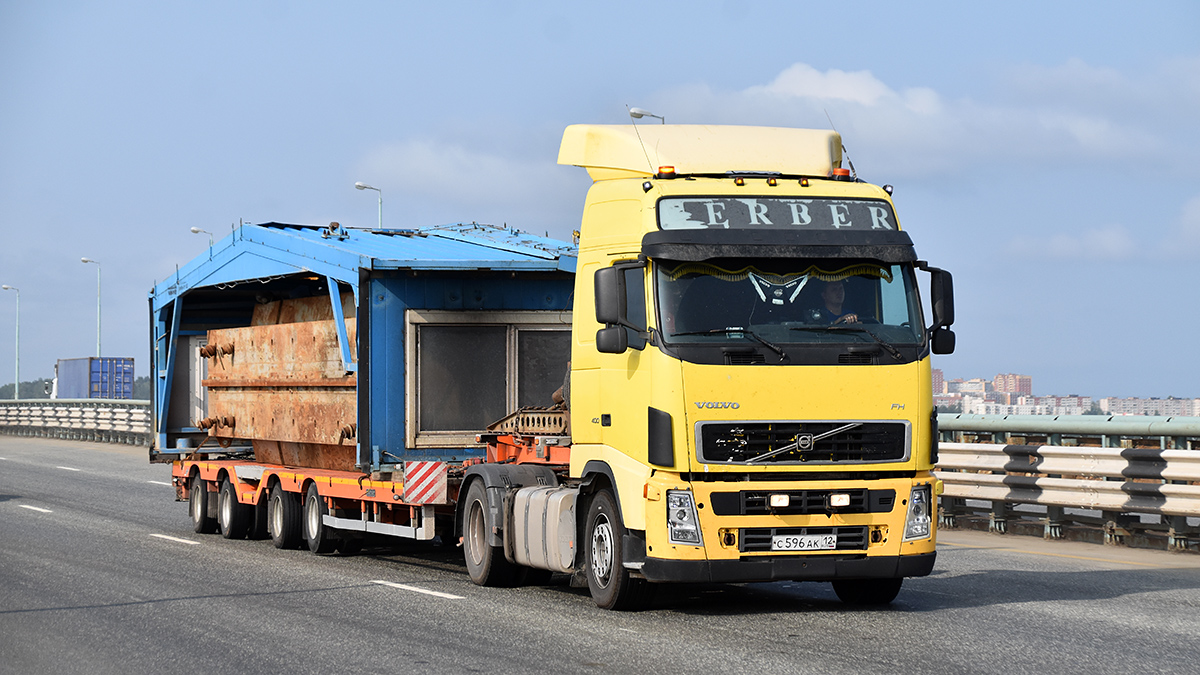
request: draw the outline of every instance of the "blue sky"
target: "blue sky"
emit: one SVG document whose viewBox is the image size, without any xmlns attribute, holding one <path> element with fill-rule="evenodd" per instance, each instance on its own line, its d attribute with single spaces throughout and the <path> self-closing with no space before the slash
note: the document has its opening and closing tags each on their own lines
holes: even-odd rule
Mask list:
<svg viewBox="0 0 1200 675">
<path fill-rule="evenodd" d="M 956 273 L 958 352 L 934 361 L 950 377 L 990 377 L 999 371 L 1030 374 L 1037 393 L 1200 397 L 1200 168 L 1200 3 L 938 3 L 800 3 L 786 2 L 588 3 L 6 2 L 0 6 L 0 282 L 21 288 L 21 379 L 50 376 L 56 359 L 95 355 L 95 267 L 78 262 L 83 255 L 102 262 L 104 354 L 137 358 L 139 375 L 148 372 L 146 291 L 208 245 L 191 226 L 225 235 L 238 220 L 374 226 L 376 194 L 352 189 L 357 180 L 383 189 L 385 226 L 409 227 L 461 221 L 493 222 L 564 237 L 577 227 L 588 180 L 583 170 L 554 164 L 562 130 L 571 123 L 626 123 L 625 105 L 647 108 L 676 123 L 723 123 L 826 128 L 831 117 L 861 178 L 894 187 L 898 215 L 923 257 Z M 12 378 L 14 293 L 0 293 L 0 382 Z"/>
</svg>

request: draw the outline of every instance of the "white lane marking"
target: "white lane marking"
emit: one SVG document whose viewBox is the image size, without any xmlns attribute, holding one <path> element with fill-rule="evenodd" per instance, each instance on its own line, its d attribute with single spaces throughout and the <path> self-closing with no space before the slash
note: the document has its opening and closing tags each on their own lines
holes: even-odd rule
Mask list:
<svg viewBox="0 0 1200 675">
<path fill-rule="evenodd" d="M 76 471 L 77 472 L 82 470 L 80 469 L 71 467 L 61 466 L 59 466 L 55 467 L 64 470 L 72 471 Z"/>
<path fill-rule="evenodd" d="M 43 513 L 52 513 L 52 511 L 48 509 L 33 506 L 29 505 L 17 505 L 24 508 L 38 512 Z"/>
<path fill-rule="evenodd" d="M 174 542 L 186 544 L 191 545 L 198 545 L 199 542 L 192 541 L 161 534 L 151 533 L 149 536 L 158 538 Z"/>
<path fill-rule="evenodd" d="M 173 486 L 173 483 L 158 481 L 152 480 L 148 480 L 147 483 L 166 486 Z"/>
<path fill-rule="evenodd" d="M 464 597 L 446 593 L 424 589 L 402 584 L 380 580 L 372 580 L 371 583 L 378 584 L 400 589 L 452 600 L 461 599 L 465 599 Z"/>
</svg>

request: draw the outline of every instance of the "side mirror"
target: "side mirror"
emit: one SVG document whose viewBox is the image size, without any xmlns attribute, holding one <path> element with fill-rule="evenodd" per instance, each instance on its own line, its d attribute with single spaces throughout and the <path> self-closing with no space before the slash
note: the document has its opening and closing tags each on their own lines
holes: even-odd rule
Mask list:
<svg viewBox="0 0 1200 675">
<path fill-rule="evenodd" d="M 935 354 L 952 354 L 955 348 L 956 338 L 954 332 L 947 328 L 943 328 L 932 331 L 931 336 L 931 351 Z"/>
<path fill-rule="evenodd" d="M 623 323 L 627 312 L 623 273 L 616 267 L 605 267 L 596 271 L 594 278 L 596 319 L 599 323 L 611 326 Z"/>
<path fill-rule="evenodd" d="M 608 326 L 608 327 L 598 330 L 596 334 L 596 343 L 597 351 L 602 353 L 621 354 L 628 350 L 628 337 L 626 328 L 619 326 Z"/>
<path fill-rule="evenodd" d="M 954 323 L 953 283 L 951 274 L 947 271 L 935 268 L 930 268 L 931 277 L 930 282 L 932 311 L 933 309 L 934 330 L 950 326 Z"/>
</svg>

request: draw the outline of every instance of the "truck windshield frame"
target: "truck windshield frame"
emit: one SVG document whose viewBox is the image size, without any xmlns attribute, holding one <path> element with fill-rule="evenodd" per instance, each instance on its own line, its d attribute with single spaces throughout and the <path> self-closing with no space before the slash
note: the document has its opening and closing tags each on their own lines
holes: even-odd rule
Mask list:
<svg viewBox="0 0 1200 675">
<path fill-rule="evenodd" d="M 694 262 L 660 260 L 653 263 L 656 320 L 661 347 L 684 361 L 709 364 L 772 365 L 863 365 L 909 363 L 928 354 L 928 342 L 913 266 L 906 263 L 882 263 L 870 260 L 781 258 L 777 259 L 729 259 Z"/>
</svg>

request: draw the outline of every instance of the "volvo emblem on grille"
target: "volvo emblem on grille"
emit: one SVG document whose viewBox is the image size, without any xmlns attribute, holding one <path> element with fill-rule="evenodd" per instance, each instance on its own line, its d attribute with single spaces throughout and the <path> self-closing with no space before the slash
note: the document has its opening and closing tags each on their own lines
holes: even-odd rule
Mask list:
<svg viewBox="0 0 1200 675">
<path fill-rule="evenodd" d="M 803 451 L 811 449 L 814 442 L 814 438 L 813 434 L 799 434 L 793 438 L 798 449 Z"/>
</svg>

